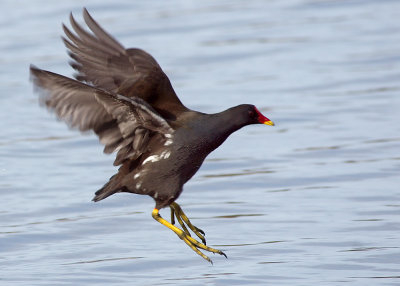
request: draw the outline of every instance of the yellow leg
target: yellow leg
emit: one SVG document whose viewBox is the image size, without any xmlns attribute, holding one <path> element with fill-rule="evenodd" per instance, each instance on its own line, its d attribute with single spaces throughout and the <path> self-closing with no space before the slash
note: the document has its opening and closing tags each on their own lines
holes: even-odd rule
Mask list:
<svg viewBox="0 0 400 286">
<path fill-rule="evenodd" d="M 183 222 L 184 221 L 189 228 L 202 240 L 203 244 L 207 244 L 204 235 L 205 235 L 204 231 L 198 228 L 192 224 L 179 205 L 175 202 L 174 202 L 170 204 L 171 212 L 171 218 L 175 215 L 178 221 L 182 227 L 186 234 L 187 233 L 190 237 L 190 234 L 185 225 Z M 174 224 L 172 219 L 171 221 L 173 225 Z"/>
<path fill-rule="evenodd" d="M 159 213 L 159 210 L 155 208 L 152 213 L 152 217 L 160 223 L 162 224 L 176 233 L 180 239 L 181 239 L 194 251 L 203 258 L 211 263 L 212 263 L 211 259 L 200 251 L 199 248 L 210 252 L 217 253 L 226 257 L 228 257 L 222 251 L 209 247 L 199 242 L 190 236 L 184 231 L 173 225 L 161 217 Z"/>
</svg>

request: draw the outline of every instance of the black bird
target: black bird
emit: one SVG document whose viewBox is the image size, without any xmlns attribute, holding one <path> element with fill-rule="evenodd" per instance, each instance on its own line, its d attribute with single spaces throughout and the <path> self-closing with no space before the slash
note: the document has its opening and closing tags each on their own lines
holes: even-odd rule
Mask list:
<svg viewBox="0 0 400 286">
<path fill-rule="evenodd" d="M 207 155 L 223 143 L 230 134 L 249 124 L 275 125 L 253 105 L 239 105 L 215 114 L 207 114 L 191 110 L 184 106 L 175 93 L 168 78 L 154 58 L 146 52 L 136 48 L 126 49 L 99 26 L 90 15 L 87 10 L 83 8 L 83 17 L 91 32 L 86 31 L 78 24 L 70 13 L 70 21 L 75 34 L 63 25 L 67 38 L 62 37 L 72 59 L 70 63 L 76 72 L 74 80 L 30 65 L 31 78 L 40 92 L 40 101 L 71 127 L 77 128 L 81 131 L 93 130 L 105 146 L 104 153 L 116 152 L 115 166 L 121 165 L 118 171 L 101 189 L 96 192 L 93 201 L 97 202 L 118 192 L 126 192 L 151 196 L 155 201 L 155 207 L 152 213 L 153 218 L 173 231 L 193 250 L 205 259 L 212 262 L 200 249 L 226 256 L 222 251 L 206 246 L 203 230 L 193 226 L 176 201 L 183 190 L 183 185 L 197 172 Z M 159 216 L 159 209 L 170 206 L 171 212 L 171 223 Z M 198 241 L 191 236 L 188 228 L 196 234 L 202 242 Z M 174 226 L 175 217 L 183 229 Z"/>
</svg>

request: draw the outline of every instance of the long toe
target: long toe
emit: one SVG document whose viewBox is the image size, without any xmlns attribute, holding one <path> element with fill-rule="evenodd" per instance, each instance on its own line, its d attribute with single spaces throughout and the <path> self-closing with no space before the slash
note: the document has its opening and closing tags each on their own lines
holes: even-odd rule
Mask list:
<svg viewBox="0 0 400 286">
<path fill-rule="evenodd" d="M 206 255 L 200 251 L 200 249 L 225 256 L 227 258 L 226 254 L 219 250 L 208 246 L 198 241 L 194 238 L 189 235 L 188 231 L 180 229 L 164 219 L 159 215 L 159 211 L 155 208 L 152 213 L 153 218 L 165 226 L 170 229 L 181 239 L 195 252 L 199 255 L 204 259 L 212 263 L 212 260 Z M 180 218 L 181 216 L 177 214 L 177 210 L 175 209 L 175 213 L 179 222 L 181 222 Z M 196 233 L 200 238 L 204 239 L 199 231 L 196 231 Z M 196 227 L 192 226 L 194 225 L 188 224 L 189 228 L 192 230 Z M 186 222 L 187 217 L 183 219 Z"/>
</svg>

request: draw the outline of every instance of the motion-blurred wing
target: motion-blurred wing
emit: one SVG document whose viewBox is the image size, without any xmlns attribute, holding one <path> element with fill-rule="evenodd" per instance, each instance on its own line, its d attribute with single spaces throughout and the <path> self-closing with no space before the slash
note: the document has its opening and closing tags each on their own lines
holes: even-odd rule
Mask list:
<svg viewBox="0 0 400 286">
<path fill-rule="evenodd" d="M 32 78 L 35 84 L 41 91 L 41 102 L 47 106 L 47 108 L 55 112 L 59 118 L 63 120 L 71 127 L 75 127 L 82 131 L 93 130 L 99 137 L 101 143 L 105 145 L 104 152 L 109 153 L 116 151 L 118 152 L 114 165 L 119 165 L 127 159 L 133 160 L 137 158 L 147 150 L 148 144 L 152 137 L 156 136 L 165 141 L 172 137 L 173 130 L 165 120 L 148 104 L 139 98 L 130 98 L 90 86 L 57 74 L 39 69 L 35 67 L 31 66 L 31 72 Z"/>
<path fill-rule="evenodd" d="M 169 80 L 156 61 L 151 55 L 140 49 L 126 49 L 111 36 L 101 28 L 98 24 L 90 15 L 85 8 L 83 11 L 84 20 L 92 33 L 85 30 L 76 22 L 71 13 L 70 17 L 70 21 L 75 34 L 70 31 L 65 25 L 63 25 L 64 31 L 68 39 L 63 38 L 65 45 L 69 50 L 69 54 L 73 60 L 70 65 L 78 72 L 75 76 L 77 80 L 86 82 L 99 88 L 129 97 L 139 97 L 146 101 L 164 116 L 167 118 L 175 116 L 186 109 L 182 104 L 176 95 Z"/>
</svg>

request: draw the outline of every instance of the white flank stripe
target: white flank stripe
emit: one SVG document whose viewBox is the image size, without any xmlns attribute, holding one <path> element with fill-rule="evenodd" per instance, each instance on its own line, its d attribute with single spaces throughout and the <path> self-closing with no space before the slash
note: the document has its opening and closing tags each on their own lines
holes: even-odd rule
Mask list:
<svg viewBox="0 0 400 286">
<path fill-rule="evenodd" d="M 143 165 L 149 162 L 156 162 L 160 160 L 160 156 L 158 155 L 154 155 L 150 156 L 143 161 L 142 165 Z"/>
</svg>

